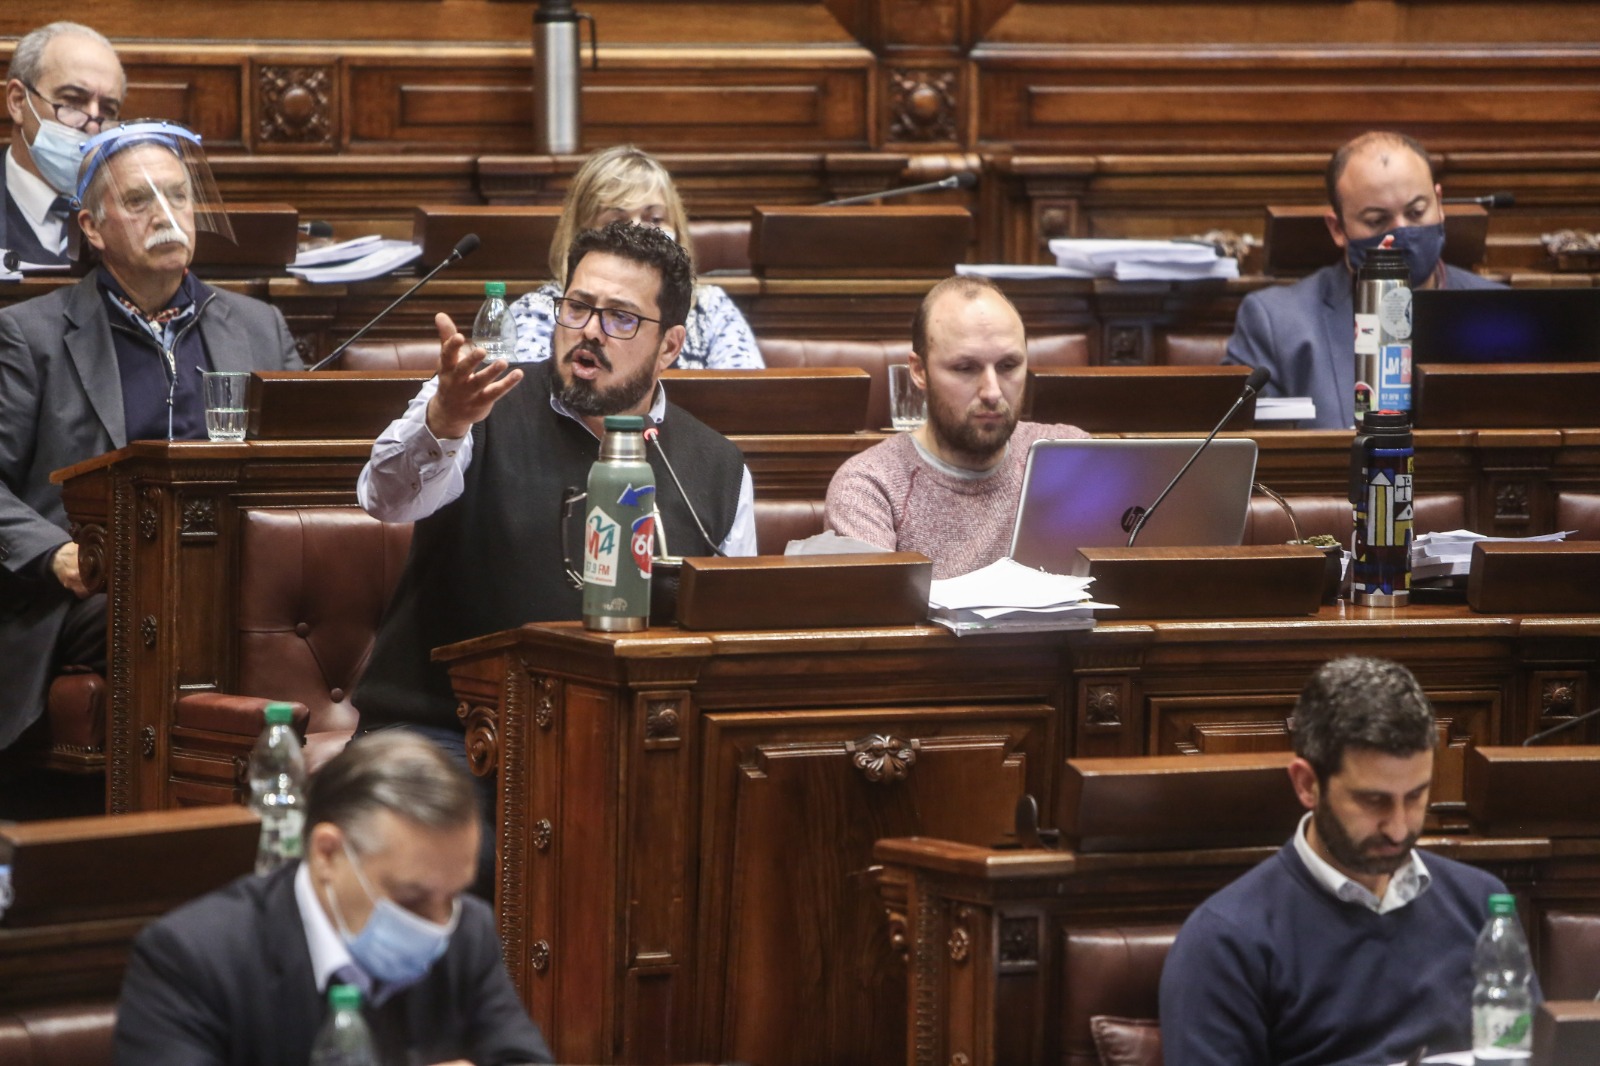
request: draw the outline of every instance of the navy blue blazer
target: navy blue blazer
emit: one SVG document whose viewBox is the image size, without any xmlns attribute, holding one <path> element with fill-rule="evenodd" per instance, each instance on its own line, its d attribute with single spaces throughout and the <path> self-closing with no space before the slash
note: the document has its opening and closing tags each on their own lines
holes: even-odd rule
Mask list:
<svg viewBox="0 0 1600 1066">
<path fill-rule="evenodd" d="M 45 265 L 61 265 L 69 262 L 67 257 L 44 249 L 39 243 L 37 236 L 6 188 L 5 152 L 0 152 L 0 249 L 16 252 L 21 262 Z"/>
<path fill-rule="evenodd" d="M 1309 396 L 1316 404 L 1316 419 L 1301 427 L 1347 429 L 1354 425 L 1354 318 L 1351 274 L 1341 261 L 1319 270 L 1291 285 L 1274 287 L 1250 293 L 1241 303 L 1224 362 L 1268 368 L 1273 378 L 1263 391 L 1267 396 Z M 1446 288 L 1501 288 L 1500 283 L 1446 264 Z"/>
<path fill-rule="evenodd" d="M 294 891 L 295 862 L 264 878 L 248 875 L 159 919 L 141 932 L 133 946 L 117 1012 L 114 1061 L 120 1066 L 304 1066 L 328 1007 L 318 991 Z M 423 979 L 374 1009 L 363 1008 L 387 1062 L 433 1063 L 465 1058 L 480 1066 L 552 1062 L 545 1040 L 521 1004 L 504 966 L 491 909 L 479 899 L 464 896 L 460 921 L 446 952 Z"/>
</svg>

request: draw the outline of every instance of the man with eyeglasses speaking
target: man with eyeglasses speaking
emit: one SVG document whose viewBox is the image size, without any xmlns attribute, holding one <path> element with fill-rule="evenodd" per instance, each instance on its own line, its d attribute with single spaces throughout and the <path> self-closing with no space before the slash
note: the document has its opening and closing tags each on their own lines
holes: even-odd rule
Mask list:
<svg viewBox="0 0 1600 1066">
<path fill-rule="evenodd" d="M 60 485 L 51 484 L 50 473 L 141 440 L 205 439 L 202 371 L 284 370 L 300 365 L 294 342 L 281 313 L 259 300 L 206 286 L 188 271 L 199 229 L 233 236 L 197 135 L 171 122 L 141 121 L 109 128 L 84 143 L 76 191 L 79 224 L 87 243 L 99 251 L 100 265 L 76 283 L 0 310 L 0 664 L 0 749 L 10 744 L 42 711 L 48 683 L 63 665 L 101 666 L 104 656 L 104 596 L 89 593 L 79 568 L 78 546 L 69 535 Z"/>
<path fill-rule="evenodd" d="M 21 264 L 52 267 L 66 265 L 67 224 L 84 141 L 116 125 L 126 88 L 126 78 L 114 49 L 102 35 L 85 25 L 57 21 L 21 37 L 12 55 L 6 81 L 6 105 L 13 128 L 0 180 L 4 211 L 0 213 L 0 249 L 14 253 Z"/>
<path fill-rule="evenodd" d="M 568 252 L 566 294 L 556 302 L 551 359 L 508 370 L 504 359 L 487 363 L 445 313 L 435 317 L 441 345 L 439 371 L 377 440 L 358 482 L 358 497 L 365 510 L 384 521 L 416 523 L 410 556 L 378 633 L 369 665 L 353 695 L 363 731 L 396 726 L 418 729 L 463 759 L 463 730 L 446 670 L 430 660 L 432 648 L 536 621 L 578 619 L 582 593 L 568 582 L 563 565 L 560 506 L 565 488 L 584 486 L 608 415 L 642 415 L 660 431 L 646 451 L 656 474 L 658 506 L 674 555 L 749 555 L 755 552 L 752 481 L 735 445 L 673 404 L 657 380 L 683 345 L 694 280 L 687 253 L 666 232 L 622 220 L 577 236 Z"/>
</svg>

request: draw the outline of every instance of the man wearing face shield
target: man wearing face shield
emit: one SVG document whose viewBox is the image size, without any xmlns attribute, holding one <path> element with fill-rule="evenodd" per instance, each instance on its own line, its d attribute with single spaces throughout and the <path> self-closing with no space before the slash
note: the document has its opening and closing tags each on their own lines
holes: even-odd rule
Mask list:
<svg viewBox="0 0 1600 1066">
<path fill-rule="evenodd" d="M 475 787 L 465 772 L 426 740 L 403 731 L 356 739 L 312 778 L 307 792 L 306 857 L 262 878 L 251 874 L 156 921 L 142 932 L 133 946 L 119 1002 L 114 1055 L 119 1066 L 262 1066 L 307 1062 L 333 983 L 358 985 L 380 1063 L 495 1065 L 551 1062 L 548 1047 L 518 998 L 504 965 L 493 913 L 486 903 L 466 895 L 481 844 Z"/>
<path fill-rule="evenodd" d="M 1343 253 L 1341 261 L 1317 271 L 1291 286 L 1266 289 L 1250 294 L 1242 301 L 1224 362 L 1267 368 L 1273 375 L 1264 393 L 1279 396 L 1310 396 L 1316 405 L 1316 417 L 1303 427 L 1349 429 L 1354 423 L 1354 279 L 1368 252 L 1388 241 L 1407 258 L 1413 288 L 1498 288 L 1499 284 L 1443 262 L 1444 218 L 1440 191 L 1424 148 L 1410 136 L 1391 132 L 1368 132 L 1346 144 L 1332 155 L 1325 177 L 1330 206 L 1323 217 L 1334 241 Z"/>
<path fill-rule="evenodd" d="M 14 253 L 22 265 L 61 266 L 67 264 L 67 225 L 83 143 L 90 137 L 116 125 L 127 83 L 117 55 L 107 40 L 91 28 L 73 22 L 56 22 L 28 33 L 17 44 L 6 76 L 6 104 L 12 125 L 11 141 L 0 176 L 0 249 Z"/>
<path fill-rule="evenodd" d="M 210 288 L 187 271 L 198 228 L 232 235 L 196 135 L 178 125 L 140 121 L 100 133 L 86 142 L 78 179 L 79 223 L 87 243 L 99 251 L 101 263 L 77 284 L 0 310 L 0 535 L 0 704 L 0 749 L 8 745 L 40 714 L 49 680 L 64 664 L 99 666 L 104 658 L 104 597 L 86 597 L 58 486 L 50 484 L 51 472 L 143 439 L 205 439 L 202 370 L 244 371 L 294 368 L 300 363 L 282 314 L 260 301 Z"/>
</svg>

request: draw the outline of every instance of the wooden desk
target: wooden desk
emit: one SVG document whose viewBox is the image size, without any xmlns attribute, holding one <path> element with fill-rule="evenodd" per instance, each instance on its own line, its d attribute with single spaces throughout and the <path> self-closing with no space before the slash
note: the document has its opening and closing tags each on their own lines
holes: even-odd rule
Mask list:
<svg viewBox="0 0 1600 1066">
<path fill-rule="evenodd" d="M 936 627 L 801 632 L 588 634 L 575 624 L 534 625 L 446 648 L 479 771 L 498 772 L 499 915 L 512 975 L 562 1060 L 604 1062 L 749 1060 L 772 1064 L 890 1062 L 904 1058 L 902 973 L 867 890 L 874 840 L 889 835 L 929 835 L 987 845 L 1008 833 L 1017 796 L 1032 792 L 1055 825 L 1063 761 L 1076 755 L 1268 750 L 1285 746 L 1283 722 L 1307 676 L 1325 659 L 1344 653 L 1387 655 L 1410 665 L 1438 705 L 1445 742 L 1437 774 L 1435 824 L 1461 823 L 1461 759 L 1468 743 L 1514 742 L 1554 716 L 1543 703 L 1559 690 L 1585 708 L 1600 682 L 1594 657 L 1600 618 L 1474 616 L 1461 608 L 1329 608 L 1308 619 L 1104 624 L 1090 632 L 957 639 Z"/>
<path fill-rule="evenodd" d="M 169 725 L 174 701 L 181 693 L 229 690 L 237 663 L 227 624 L 238 612 L 237 532 L 239 511 L 245 507 L 302 504 L 354 505 L 356 479 L 370 452 L 370 441 L 221 443 L 199 442 L 141 442 L 57 472 L 88 585 L 108 593 L 107 810 L 112 813 L 165 807 L 202 798 L 174 784 Z M 190 779 L 208 779 L 230 790 L 237 771 L 233 765 L 181 765 Z"/>
</svg>

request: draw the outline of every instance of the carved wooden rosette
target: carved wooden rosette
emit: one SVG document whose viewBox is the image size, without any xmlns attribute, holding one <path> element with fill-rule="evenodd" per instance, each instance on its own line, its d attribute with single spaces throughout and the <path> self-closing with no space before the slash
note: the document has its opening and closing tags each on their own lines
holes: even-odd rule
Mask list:
<svg viewBox="0 0 1600 1066">
<path fill-rule="evenodd" d="M 1496 481 L 1494 488 L 1495 507 L 1494 518 L 1496 522 L 1526 523 L 1531 520 L 1530 499 L 1530 489 L 1525 481 Z"/>
<path fill-rule="evenodd" d="M 887 68 L 889 111 L 888 139 L 892 142 L 939 143 L 957 143 L 959 131 L 960 72 L 957 68 L 917 67 Z"/>
<path fill-rule="evenodd" d="M 255 63 L 255 128 L 256 146 L 261 149 L 288 148 L 298 151 L 334 151 L 337 147 L 339 104 L 337 92 L 337 69 L 334 63 L 323 65 Z"/>
<path fill-rule="evenodd" d="M 475 776 L 487 776 L 495 772 L 500 763 L 499 754 L 499 740 L 496 708 L 480 705 L 473 705 L 463 701 L 457 705 L 456 713 L 465 728 L 465 746 L 469 767 Z"/>
<path fill-rule="evenodd" d="M 104 526 L 97 524 L 78 525 L 74 523 L 71 528 L 72 537 L 78 546 L 78 561 L 80 577 L 90 594 L 105 591 L 107 578 L 106 569 L 106 540 L 107 532 Z"/>
<path fill-rule="evenodd" d="M 851 755 L 853 765 L 871 782 L 877 784 L 891 784 L 904 780 L 917 760 L 921 745 L 920 740 L 914 738 L 909 741 L 886 735 L 870 735 L 845 744 L 846 752 Z"/>
</svg>

